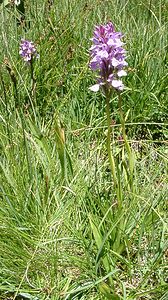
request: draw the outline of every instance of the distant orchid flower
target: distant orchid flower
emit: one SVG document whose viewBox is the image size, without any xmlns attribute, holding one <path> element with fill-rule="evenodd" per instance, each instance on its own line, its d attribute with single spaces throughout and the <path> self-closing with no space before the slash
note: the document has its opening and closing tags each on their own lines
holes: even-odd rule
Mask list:
<svg viewBox="0 0 168 300">
<path fill-rule="evenodd" d="M 120 91 L 124 89 L 124 86 L 121 79 L 122 77 L 128 75 L 124 69 L 125 66 L 127 66 L 127 62 L 125 60 L 126 56 L 126 52 L 123 47 L 124 43 L 120 40 L 123 36 L 121 32 L 116 32 L 112 23 L 110 21 L 105 25 L 95 26 L 94 37 L 91 39 L 93 43 L 92 47 L 90 48 L 91 54 L 90 68 L 94 71 L 98 70 L 99 72 L 98 83 L 89 88 L 96 93 L 101 87 L 105 93 L 113 88 Z"/>
<path fill-rule="evenodd" d="M 22 39 L 20 45 L 20 49 L 19 53 L 25 62 L 26 62 L 30 63 L 34 57 L 38 58 L 37 50 L 36 49 L 33 42 L 28 40 Z"/>
</svg>

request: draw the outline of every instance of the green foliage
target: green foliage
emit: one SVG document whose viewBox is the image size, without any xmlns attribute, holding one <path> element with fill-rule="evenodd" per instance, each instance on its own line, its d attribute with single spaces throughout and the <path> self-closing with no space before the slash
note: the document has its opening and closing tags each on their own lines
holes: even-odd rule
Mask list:
<svg viewBox="0 0 168 300">
<path fill-rule="evenodd" d="M 0 239 L 0 299 L 30 299 L 35 300 L 84 299 L 163 300 L 167 300 L 167 267 L 166 263 L 167 251 L 167 167 L 168 163 L 167 140 L 168 133 L 167 114 L 168 101 L 167 94 L 167 1 L 139 1 L 97 0 L 29 1 L 25 0 L 20 7 L 0 1 L 0 39 L 1 47 L 0 58 L 1 62 L 0 71 L 0 145 L 1 155 L 0 166 L 1 170 Z M 129 71 L 125 83 L 127 87 L 122 94 L 122 109 L 126 117 L 125 125 L 128 142 L 134 152 L 124 151 L 117 96 L 110 100 L 110 117 L 113 125 L 111 143 L 116 164 L 116 177 L 122 189 L 122 207 L 118 209 L 116 189 L 110 172 L 106 146 L 107 130 L 105 108 L 105 100 L 100 93 L 96 94 L 90 92 L 88 87 L 94 84 L 95 79 L 88 67 L 90 40 L 95 24 L 105 23 L 108 19 L 112 21 L 118 30 L 123 32 L 128 54 Z M 19 44 L 22 37 L 34 41 L 40 56 L 34 63 L 34 81 L 32 85 L 30 68 L 19 58 Z"/>
</svg>

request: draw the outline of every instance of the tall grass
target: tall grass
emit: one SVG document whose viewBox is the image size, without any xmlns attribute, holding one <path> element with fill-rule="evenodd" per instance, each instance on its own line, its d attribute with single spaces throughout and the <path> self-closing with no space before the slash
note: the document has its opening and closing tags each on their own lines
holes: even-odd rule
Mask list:
<svg viewBox="0 0 168 300">
<path fill-rule="evenodd" d="M 0 83 L 1 112 L 0 116 L 1 162 L 0 249 L 0 299 L 54 299 L 122 299 L 129 300 L 156 299 L 166 300 L 168 296 L 167 289 L 167 268 L 166 264 L 167 250 L 167 154 L 167 106 L 168 102 L 167 91 L 167 1 L 105 1 L 66 0 L 62 1 L 24 1 L 25 16 L 21 15 L 20 7 L 0 4 L 0 32 L 1 52 Z M 127 88 L 122 94 L 122 107 L 126 120 L 126 131 L 128 139 L 135 156 L 135 165 L 133 181 L 133 189 L 129 189 L 127 169 L 128 159 L 123 160 L 123 144 L 117 97 L 110 100 L 110 111 L 113 133 L 112 141 L 117 168 L 123 190 L 123 210 L 117 211 L 117 199 L 110 171 L 106 148 L 107 129 L 105 111 L 105 101 L 100 93 L 94 94 L 87 88 L 94 83 L 93 75 L 88 67 L 90 42 L 95 24 L 107 23 L 108 19 L 112 21 L 118 30 L 123 32 L 128 55 L 129 73 L 125 81 Z M 19 44 L 22 37 L 32 40 L 36 45 L 40 58 L 36 60 L 34 69 L 35 85 L 34 97 L 32 97 L 30 68 L 19 58 Z M 120 235 L 120 245 L 116 240 L 116 235 Z"/>
</svg>

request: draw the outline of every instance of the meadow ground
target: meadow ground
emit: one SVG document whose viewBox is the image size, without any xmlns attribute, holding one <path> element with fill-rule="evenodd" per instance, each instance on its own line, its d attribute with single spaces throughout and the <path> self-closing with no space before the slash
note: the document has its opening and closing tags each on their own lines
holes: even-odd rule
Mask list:
<svg viewBox="0 0 168 300">
<path fill-rule="evenodd" d="M 127 0 L 104 0 L 22 1 L 18 6 L 11 2 L 0 0 L 0 41 L 1 45 L 0 58 L 0 104 L 1 192 L 0 215 L 0 299 L 33 300 L 85 299 L 100 300 L 108 299 L 115 300 L 164 300 L 168 299 L 167 241 L 168 167 L 168 119 L 168 35 L 167 31 L 168 19 L 168 0 Z M 115 163 L 119 194 L 112 176 L 106 147 L 107 131 L 106 108 L 105 98 L 101 92 L 94 93 L 88 88 L 96 82 L 95 76 L 89 67 L 89 50 L 95 24 L 106 24 L 110 19 L 115 25 L 116 29 L 124 34 L 125 47 L 127 51 L 128 74 L 124 80 L 125 90 L 121 93 L 127 138 L 131 150 L 130 154 L 122 137 L 122 128 L 120 120 L 117 96 L 115 92 L 110 101 L 111 137 L 111 146 Z M 25 38 L 34 42 L 39 56 L 34 62 L 33 69 L 20 58 L 19 49 L 21 38 Z"/>
</svg>

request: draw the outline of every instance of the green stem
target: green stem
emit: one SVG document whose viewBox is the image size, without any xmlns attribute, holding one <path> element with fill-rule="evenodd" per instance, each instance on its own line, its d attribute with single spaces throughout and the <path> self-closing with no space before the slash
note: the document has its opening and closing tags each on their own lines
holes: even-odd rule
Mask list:
<svg viewBox="0 0 168 300">
<path fill-rule="evenodd" d="M 31 59 L 30 63 L 31 77 L 31 94 L 32 102 L 34 102 L 34 99 L 35 85 L 34 71 L 33 64 L 33 59 Z"/>
<path fill-rule="evenodd" d="M 22 105 L 20 101 L 20 96 L 18 92 L 17 85 L 17 84 L 14 85 L 15 89 L 15 94 L 14 92 L 15 100 L 16 105 L 17 103 L 17 107 L 16 112 L 18 109 L 18 113 L 19 115 L 21 120 L 21 124 L 22 130 L 23 138 L 25 149 L 27 164 L 28 171 L 30 182 L 32 178 L 32 171 L 31 162 L 30 158 L 28 145 L 25 133 L 25 121 L 22 109 Z"/>
<path fill-rule="evenodd" d="M 36 81 L 34 75 L 34 67 L 33 62 L 34 64 L 33 57 L 30 62 L 30 72 L 31 82 L 30 97 L 30 101 L 32 109 L 34 114 L 34 115 L 36 121 L 36 117 L 34 105 L 37 107 L 36 98 Z"/>
<path fill-rule="evenodd" d="M 125 126 L 125 120 L 122 109 L 122 101 L 120 93 L 118 95 L 119 102 L 118 100 L 119 108 L 120 118 L 122 127 L 122 131 L 123 137 L 127 151 L 128 151 L 128 154 L 130 154 L 131 150 L 129 144 L 127 140 Z"/>
<path fill-rule="evenodd" d="M 118 95 L 118 101 L 120 117 L 122 129 L 122 132 L 125 145 L 128 155 L 129 161 L 130 178 L 130 186 L 133 187 L 133 179 L 134 163 L 134 157 L 131 149 L 127 139 L 125 127 L 125 120 L 122 109 L 122 101 L 120 93 Z"/>
<path fill-rule="evenodd" d="M 121 207 L 121 203 L 122 195 L 120 186 L 117 179 L 116 172 L 115 163 L 113 154 L 111 150 L 111 126 L 110 109 L 110 103 L 109 105 L 110 97 L 110 93 L 108 92 L 106 92 L 106 106 L 107 124 L 108 128 L 107 137 L 107 148 L 108 156 L 110 164 L 110 166 L 114 183 L 115 189 L 116 189 L 118 204 L 119 207 Z"/>
</svg>

